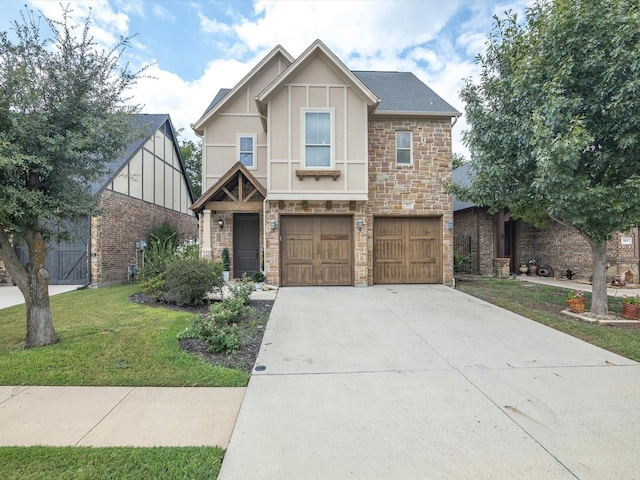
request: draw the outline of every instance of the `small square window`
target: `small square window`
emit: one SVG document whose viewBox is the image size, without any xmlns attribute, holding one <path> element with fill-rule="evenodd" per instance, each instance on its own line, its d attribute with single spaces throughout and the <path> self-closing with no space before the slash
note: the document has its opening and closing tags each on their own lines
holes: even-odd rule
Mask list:
<svg viewBox="0 0 640 480">
<path fill-rule="evenodd" d="M 396 163 L 399 165 L 412 165 L 412 132 L 396 132 Z"/>
</svg>

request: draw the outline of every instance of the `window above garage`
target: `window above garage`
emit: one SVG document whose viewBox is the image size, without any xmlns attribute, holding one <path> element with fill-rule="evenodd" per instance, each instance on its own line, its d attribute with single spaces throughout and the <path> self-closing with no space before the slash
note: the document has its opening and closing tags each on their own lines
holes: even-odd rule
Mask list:
<svg viewBox="0 0 640 480">
<path fill-rule="evenodd" d="M 304 147 L 303 157 L 304 159 L 304 168 L 331 168 L 333 164 L 333 110 L 303 110 L 304 114 L 303 117 Z"/>
</svg>

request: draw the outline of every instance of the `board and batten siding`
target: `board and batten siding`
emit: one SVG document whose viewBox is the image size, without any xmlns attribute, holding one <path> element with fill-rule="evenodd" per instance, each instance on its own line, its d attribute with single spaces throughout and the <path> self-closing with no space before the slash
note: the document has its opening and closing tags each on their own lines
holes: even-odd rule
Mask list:
<svg viewBox="0 0 640 480">
<path fill-rule="evenodd" d="M 191 204 L 188 187 L 180 166 L 179 156 L 170 138 L 162 132 L 158 130 L 118 173 L 105 189 L 116 192 L 185 214 L 195 215 L 189 208 Z"/>
<path fill-rule="evenodd" d="M 268 161 L 268 179 L 267 188 L 271 199 L 348 200 L 366 200 L 368 172 L 367 159 L 367 138 L 368 108 L 366 102 L 347 81 L 330 67 L 322 57 L 315 57 L 300 73 L 273 95 L 268 104 L 269 116 L 267 130 L 269 148 Z M 299 177 L 295 172 L 305 169 L 303 158 L 304 144 L 303 119 L 304 112 L 313 109 L 332 112 L 333 143 L 332 166 L 326 170 L 336 170 L 340 172 L 338 177 L 322 176 L 316 179 L 312 176 Z M 315 167 L 309 170 L 323 170 Z"/>
</svg>

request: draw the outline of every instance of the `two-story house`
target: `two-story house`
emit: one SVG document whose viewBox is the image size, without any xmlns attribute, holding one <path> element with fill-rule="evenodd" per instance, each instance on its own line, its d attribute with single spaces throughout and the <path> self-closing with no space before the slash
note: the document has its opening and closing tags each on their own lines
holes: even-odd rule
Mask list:
<svg viewBox="0 0 640 480">
<path fill-rule="evenodd" d="M 459 113 L 410 72 L 351 71 L 318 39 L 296 59 L 278 45 L 233 88 L 221 90 L 192 129 L 203 138 L 203 195 L 191 206 L 200 216 L 201 254 L 217 260 L 226 246 L 231 254 L 231 272 L 235 278 L 263 269 L 271 285 L 367 285 L 381 283 L 451 283 L 453 276 L 452 198 L 444 189 L 451 178 L 451 130 Z"/>
</svg>

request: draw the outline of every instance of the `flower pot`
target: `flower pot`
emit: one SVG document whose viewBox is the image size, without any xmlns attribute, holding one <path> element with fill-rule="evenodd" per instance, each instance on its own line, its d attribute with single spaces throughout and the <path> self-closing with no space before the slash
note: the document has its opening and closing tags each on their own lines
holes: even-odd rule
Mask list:
<svg viewBox="0 0 640 480">
<path fill-rule="evenodd" d="M 528 271 L 528 267 L 525 265 L 521 265 L 520 264 L 519 269 L 520 274 L 526 274 Z"/>
<path fill-rule="evenodd" d="M 530 264 L 529 266 L 529 270 L 530 274 L 534 275 L 536 274 L 538 269 L 538 265 Z"/>
<path fill-rule="evenodd" d="M 573 313 L 584 313 L 586 309 L 585 304 L 585 300 L 582 296 L 581 298 L 567 299 L 566 302 L 570 309 Z"/>
<path fill-rule="evenodd" d="M 633 320 L 638 320 L 640 312 L 640 305 L 631 304 L 625 303 L 623 305 L 622 314 L 621 314 L 623 318 Z"/>
<path fill-rule="evenodd" d="M 224 282 L 228 282 L 230 277 L 230 272 L 228 271 L 223 271 L 223 278 Z"/>
</svg>

